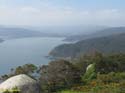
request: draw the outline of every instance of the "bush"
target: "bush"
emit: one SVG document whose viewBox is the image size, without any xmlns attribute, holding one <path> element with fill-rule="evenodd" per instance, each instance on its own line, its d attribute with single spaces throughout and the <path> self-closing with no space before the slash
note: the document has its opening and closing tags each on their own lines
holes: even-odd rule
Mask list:
<svg viewBox="0 0 125 93">
<path fill-rule="evenodd" d="M 90 64 L 87 68 L 86 73 L 83 75 L 82 80 L 83 82 L 88 83 L 91 81 L 91 80 L 96 78 L 95 68 L 95 64 Z"/>
<path fill-rule="evenodd" d="M 2 93 L 20 93 L 20 90 L 16 87 L 10 90 L 6 90 Z"/>
<path fill-rule="evenodd" d="M 125 80 L 125 73 L 124 72 L 122 73 L 117 73 L 111 72 L 113 73 L 105 74 L 97 74 L 97 80 L 101 82 L 106 84 L 107 83 L 112 83 L 113 82 L 118 83 L 124 80 Z"/>
</svg>

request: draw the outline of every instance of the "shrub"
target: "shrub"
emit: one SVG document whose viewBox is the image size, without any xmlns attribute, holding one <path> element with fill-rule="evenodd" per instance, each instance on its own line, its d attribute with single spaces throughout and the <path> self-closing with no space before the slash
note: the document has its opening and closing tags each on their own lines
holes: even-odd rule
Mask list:
<svg viewBox="0 0 125 93">
<path fill-rule="evenodd" d="M 112 83 L 113 82 L 118 83 L 124 80 L 125 80 L 125 73 L 124 72 L 120 73 L 116 73 L 112 72 L 113 73 L 105 74 L 97 74 L 97 80 L 103 83 Z"/>
<path fill-rule="evenodd" d="M 82 80 L 83 81 L 87 83 L 91 81 L 91 80 L 96 78 L 95 68 L 95 64 L 92 64 L 88 66 L 85 74 L 83 75 Z"/>
<path fill-rule="evenodd" d="M 15 87 L 10 90 L 6 90 L 2 93 L 20 93 L 20 90 L 16 87 Z"/>
</svg>

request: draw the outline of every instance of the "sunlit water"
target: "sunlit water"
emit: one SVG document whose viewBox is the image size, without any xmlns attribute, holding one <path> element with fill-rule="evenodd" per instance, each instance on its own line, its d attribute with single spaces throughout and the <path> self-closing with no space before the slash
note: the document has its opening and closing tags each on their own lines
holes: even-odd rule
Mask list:
<svg viewBox="0 0 125 93">
<path fill-rule="evenodd" d="M 8 40 L 2 43 L 0 43 L 0 74 L 4 74 L 9 72 L 11 68 L 15 68 L 14 67 L 28 63 L 32 63 L 38 65 L 40 65 L 47 64 L 50 60 L 44 56 L 47 56 L 48 54 L 51 50 L 52 49 L 56 46 L 63 43 L 66 43 L 62 41 L 62 38 L 24 38 L 22 39 L 18 39 Z"/>
</svg>

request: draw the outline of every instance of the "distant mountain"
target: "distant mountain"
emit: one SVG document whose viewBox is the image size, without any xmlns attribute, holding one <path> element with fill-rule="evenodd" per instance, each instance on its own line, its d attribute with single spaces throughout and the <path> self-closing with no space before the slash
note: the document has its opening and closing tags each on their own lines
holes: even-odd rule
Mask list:
<svg viewBox="0 0 125 93">
<path fill-rule="evenodd" d="M 21 28 L 11 28 L 5 27 L 1 27 L 0 30 L 0 37 L 6 39 L 19 38 L 26 37 L 30 37 L 41 36 L 42 34 L 42 33 L 35 31 L 30 30 Z"/>
<path fill-rule="evenodd" d="M 68 37 L 72 36 L 76 35 L 74 36 L 84 34 L 89 34 L 94 32 L 98 30 L 101 30 L 107 28 L 107 26 L 103 26 L 89 25 L 72 25 L 68 26 L 70 25 L 66 25 L 64 26 L 48 26 L 44 27 L 44 26 L 35 28 L 31 27 L 28 28 L 36 29 L 42 32 L 46 32 L 51 34 L 55 34 L 57 37 L 57 35 L 63 37 Z"/>
<path fill-rule="evenodd" d="M 6 39 L 18 38 L 29 37 L 68 37 L 81 34 L 86 33 L 86 34 L 91 33 L 97 30 L 100 30 L 106 28 L 103 26 L 58 26 L 50 27 L 52 26 L 44 27 L 19 27 L 5 26 L 1 26 L 0 24 L 0 37 Z"/>
<path fill-rule="evenodd" d="M 71 36 L 66 38 L 65 41 L 78 41 L 82 40 L 89 39 L 97 37 L 100 37 L 112 35 L 123 33 L 125 33 L 125 27 L 109 27 L 111 28 L 106 28 L 102 30 L 98 30 L 93 33 L 87 34 L 89 35 L 82 34 Z"/>
<path fill-rule="evenodd" d="M 50 53 L 51 56 L 56 57 L 75 57 L 81 55 L 79 54 L 84 54 L 89 52 L 94 51 L 96 50 L 101 52 L 104 53 L 115 53 L 124 52 L 125 54 L 125 33 L 121 33 L 123 34 L 118 34 L 112 35 L 101 37 L 94 38 L 80 41 L 76 43 L 72 44 L 65 44 L 55 47 Z"/>
<path fill-rule="evenodd" d="M 6 27 L 4 27 L 0 26 L 0 38 L 7 39 L 21 38 L 28 37 L 57 37 L 55 36 L 57 35 L 48 33 L 44 32 L 41 32 L 34 29 L 34 30 L 22 28 Z"/>
</svg>

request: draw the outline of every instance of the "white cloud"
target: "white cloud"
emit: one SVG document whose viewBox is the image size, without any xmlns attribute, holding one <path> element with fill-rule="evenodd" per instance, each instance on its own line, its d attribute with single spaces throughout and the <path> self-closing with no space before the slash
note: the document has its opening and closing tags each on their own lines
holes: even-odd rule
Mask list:
<svg viewBox="0 0 125 93">
<path fill-rule="evenodd" d="M 72 24 L 70 25 L 77 24 L 77 25 L 80 24 L 86 25 L 87 24 L 104 25 L 125 25 L 125 12 L 115 9 L 96 10 L 92 11 L 93 10 L 78 10 L 71 7 L 61 7 L 51 6 L 53 5 L 46 3 L 42 3 L 41 1 L 41 6 L 25 6 L 13 8 L 11 7 L 0 7 L 0 24 L 15 25 L 33 25 L 37 26 L 46 25 L 63 25 Z"/>
<path fill-rule="evenodd" d="M 40 13 L 40 10 L 36 8 L 26 6 L 26 7 L 21 8 L 21 12 L 28 13 Z"/>
</svg>

